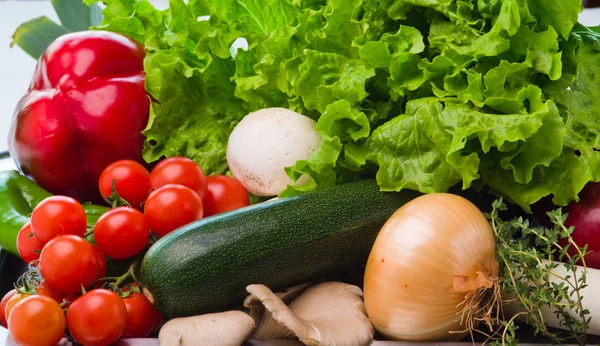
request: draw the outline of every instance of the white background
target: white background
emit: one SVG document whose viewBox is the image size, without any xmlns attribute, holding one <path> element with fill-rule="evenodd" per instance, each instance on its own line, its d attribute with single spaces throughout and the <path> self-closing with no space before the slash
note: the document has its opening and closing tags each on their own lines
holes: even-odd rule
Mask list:
<svg viewBox="0 0 600 346">
<path fill-rule="evenodd" d="M 16 104 L 27 88 L 36 62 L 17 47 L 10 49 L 11 36 L 17 26 L 21 23 L 37 16 L 46 15 L 52 19 L 57 20 L 49 1 L 6 1 L 0 0 L 0 152 L 7 149 L 7 134 L 13 111 Z M 581 22 L 587 25 L 600 25 L 600 9 L 585 10 L 580 19 Z M 152 0 L 156 5 L 162 8 L 167 5 L 167 0 Z"/>
</svg>

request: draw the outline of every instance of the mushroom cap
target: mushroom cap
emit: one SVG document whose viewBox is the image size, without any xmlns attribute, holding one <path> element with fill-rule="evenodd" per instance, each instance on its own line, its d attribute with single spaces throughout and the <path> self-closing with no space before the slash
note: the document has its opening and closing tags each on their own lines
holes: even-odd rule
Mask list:
<svg viewBox="0 0 600 346">
<path fill-rule="evenodd" d="M 244 343 L 248 339 L 254 328 L 254 320 L 247 314 L 241 311 L 229 311 L 221 313 L 209 314 L 197 316 L 173 319 L 167 322 L 161 329 L 159 333 L 159 346 L 238 346 Z"/>
<path fill-rule="evenodd" d="M 285 172 L 285 168 L 292 166 L 299 160 L 307 159 L 319 146 L 322 140 L 316 129 L 316 122 L 305 116 L 285 108 L 267 108 L 247 115 L 235 128 L 229 138 L 227 152 L 227 159 L 229 167 L 234 177 L 239 180 L 248 191 L 257 196 L 276 196 L 289 185 L 294 183 Z"/>
<path fill-rule="evenodd" d="M 264 285 L 249 285 L 246 290 L 252 295 L 246 301 L 246 306 L 254 309 L 259 301 L 264 311 L 261 320 L 254 333 L 253 338 L 266 340 L 270 339 L 297 338 L 306 345 L 366 346 L 372 344 L 374 336 L 374 328 L 367 317 L 362 297 L 362 290 L 356 286 L 338 282 L 326 282 L 310 288 L 293 300 L 288 307 L 281 298 Z M 257 317 L 256 313 L 252 314 Z"/>
</svg>

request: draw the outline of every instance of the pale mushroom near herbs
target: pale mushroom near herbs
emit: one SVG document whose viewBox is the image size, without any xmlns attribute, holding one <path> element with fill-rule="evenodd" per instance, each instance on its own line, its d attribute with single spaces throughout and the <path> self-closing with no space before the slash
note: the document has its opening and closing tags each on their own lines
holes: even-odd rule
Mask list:
<svg viewBox="0 0 600 346">
<path fill-rule="evenodd" d="M 158 337 L 160 346 L 238 346 L 244 343 L 251 334 L 255 326 L 252 317 L 241 311 L 230 311 L 226 312 L 174 319 L 166 323 L 161 329 Z"/>
<path fill-rule="evenodd" d="M 338 282 L 326 282 L 310 288 L 293 300 L 289 306 L 284 303 L 285 295 L 278 296 L 267 287 L 263 285 L 249 285 L 246 290 L 252 295 L 246 299 L 245 304 L 252 311 L 257 327 L 252 338 L 265 340 L 298 338 L 304 345 L 315 346 L 319 345 L 352 346 L 366 346 L 372 344 L 374 336 L 374 329 L 367 317 L 362 298 L 362 290 L 356 286 Z"/>
<path fill-rule="evenodd" d="M 321 138 L 316 129 L 316 122 L 306 116 L 284 108 L 267 108 L 247 115 L 235 128 L 229 138 L 227 150 L 227 159 L 229 167 L 234 177 L 251 193 L 258 196 L 276 196 L 293 182 L 285 172 L 285 168 L 294 165 L 297 161 L 306 159 L 320 146 Z M 296 184 L 303 184 L 307 181 L 301 178 Z"/>
</svg>

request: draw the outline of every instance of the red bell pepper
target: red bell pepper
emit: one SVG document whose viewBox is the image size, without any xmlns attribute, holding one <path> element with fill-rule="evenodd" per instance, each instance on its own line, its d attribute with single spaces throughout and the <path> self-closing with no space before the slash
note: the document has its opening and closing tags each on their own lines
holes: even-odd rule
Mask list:
<svg viewBox="0 0 600 346">
<path fill-rule="evenodd" d="M 103 169 L 111 163 L 121 159 L 129 159 L 142 162 L 143 130 L 148 122 L 150 102 L 144 86 L 143 60 L 145 53 L 143 48 L 131 39 L 115 33 L 100 31 L 86 31 L 63 35 L 53 42 L 39 59 L 29 90 L 17 105 L 9 134 L 9 150 L 19 169 L 46 189 L 55 194 L 69 195 L 80 200 L 97 201 L 100 195 L 98 189 L 98 179 Z"/>
</svg>

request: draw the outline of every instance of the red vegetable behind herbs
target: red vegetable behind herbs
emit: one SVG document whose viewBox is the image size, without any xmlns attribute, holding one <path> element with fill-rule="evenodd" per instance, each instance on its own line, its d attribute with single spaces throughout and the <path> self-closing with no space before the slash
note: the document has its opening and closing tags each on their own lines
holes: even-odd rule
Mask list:
<svg viewBox="0 0 600 346">
<path fill-rule="evenodd" d="M 121 159 L 129 159 L 142 162 L 143 136 L 141 132 L 147 124 L 149 115 L 149 100 L 144 85 L 143 61 L 145 53 L 142 47 L 127 37 L 114 33 L 102 31 L 87 31 L 63 35 L 53 42 L 39 60 L 29 89 L 17 106 L 9 134 L 9 150 L 19 169 L 54 194 L 68 195 L 80 200 L 100 201 L 97 182 L 103 169 L 111 163 Z"/>
<path fill-rule="evenodd" d="M 572 236 L 574 242 L 580 247 L 588 245 L 587 251 L 591 252 L 585 256 L 586 265 L 591 268 L 600 269 L 600 183 L 589 183 L 579 195 L 580 198 L 579 202 L 573 202 L 563 211 L 568 214 L 566 225 L 568 227 L 575 227 Z M 575 249 L 571 246 L 572 251 L 568 251 L 571 255 L 575 255 Z"/>
<path fill-rule="evenodd" d="M 532 210 L 541 226 L 549 228 L 555 227 L 547 213 L 561 208 L 563 214 L 568 214 L 565 226 L 574 228 L 573 232 L 571 236 L 573 240 L 578 247 L 582 247 L 588 245 L 587 251 L 589 252 L 585 257 L 586 266 L 591 268 L 600 269 L 600 183 L 589 183 L 585 187 L 579 194 L 579 201 L 570 203 L 567 207 L 563 207 L 553 204 L 551 195 L 542 199 L 532 206 Z M 571 243 L 568 252 L 570 256 L 574 256 L 578 253 Z M 569 245 L 567 240 L 563 238 L 559 242 L 561 246 L 565 246 Z M 581 260 L 577 264 L 582 265 Z M 558 260 L 558 256 L 554 259 Z"/>
</svg>

